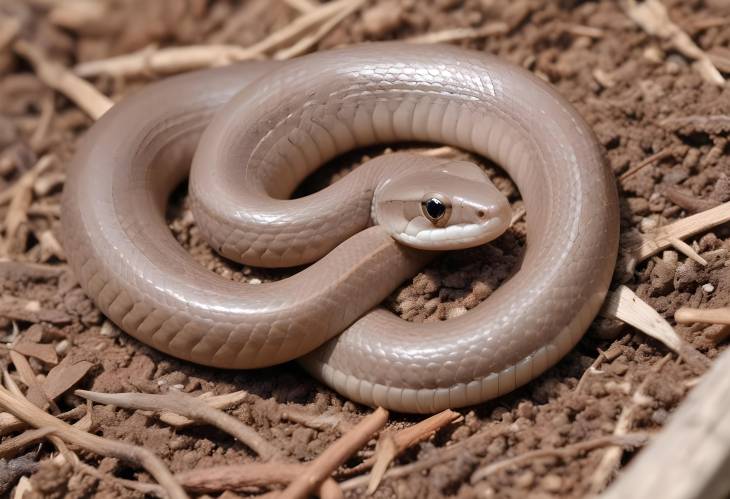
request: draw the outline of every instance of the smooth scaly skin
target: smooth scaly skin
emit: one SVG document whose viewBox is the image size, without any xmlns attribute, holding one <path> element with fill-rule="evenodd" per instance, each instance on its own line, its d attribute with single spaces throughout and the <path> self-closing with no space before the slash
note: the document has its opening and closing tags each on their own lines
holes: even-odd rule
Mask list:
<svg viewBox="0 0 730 499">
<path fill-rule="evenodd" d="M 601 305 L 610 281 L 618 244 L 618 203 L 614 182 L 592 133 L 573 108 L 549 86 L 522 69 L 483 54 L 450 47 L 385 43 L 319 53 L 279 65 L 259 62 L 189 74 L 158 83 L 117 105 L 90 130 L 69 172 L 63 204 L 64 241 L 69 259 L 84 289 L 107 316 L 136 338 L 171 355 L 207 365 L 229 368 L 252 368 L 299 358 L 308 370 L 348 398 L 405 412 L 426 412 L 472 404 L 501 395 L 529 381 L 556 362 L 578 341 Z M 517 183 L 527 209 L 528 245 L 520 270 L 484 302 L 462 316 L 445 322 L 411 324 L 376 306 L 397 285 L 424 265 L 431 255 L 402 247 L 377 226 L 361 231 L 368 222 L 372 184 L 401 156 L 384 156 L 314 196 L 283 202 L 300 180 L 326 160 L 346 150 L 373 143 L 413 140 L 446 143 L 479 153 L 499 163 Z M 201 131 L 208 125 L 194 159 L 190 185 L 196 221 L 223 255 L 255 265 L 289 265 L 322 259 L 289 279 L 259 286 L 234 283 L 203 269 L 174 239 L 164 221 L 164 207 L 171 189 L 184 178 Z M 343 238 L 348 240 L 327 254 Z"/>
</svg>

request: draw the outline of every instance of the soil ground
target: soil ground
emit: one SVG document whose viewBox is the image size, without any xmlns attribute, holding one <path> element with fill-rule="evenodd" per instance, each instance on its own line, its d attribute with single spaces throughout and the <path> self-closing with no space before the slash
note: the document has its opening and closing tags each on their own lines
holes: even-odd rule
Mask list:
<svg viewBox="0 0 730 499">
<path fill-rule="evenodd" d="M 639 28 L 613 0 L 582 1 L 574 0 L 386 0 L 370 3 L 344 20 L 318 44 L 317 49 L 370 40 L 401 39 L 449 28 L 482 26 L 490 22 L 505 22 L 506 32 L 455 43 L 501 56 L 546 78 L 570 100 L 593 127 L 617 177 L 657 152 L 661 158 L 620 182 L 622 234 L 647 230 L 730 198 L 730 88 L 706 83 L 689 60 Z M 195 366 L 158 353 L 111 327 L 78 286 L 54 242 L 61 230 L 58 214 L 64 172 L 80 135 L 93 121 L 66 99 L 49 92 L 25 62 L 0 42 L 0 192 L 14 184 L 42 155 L 52 154 L 58 159 L 36 182 L 23 237 L 5 235 L 6 262 L 42 263 L 52 267 L 5 264 L 0 275 L 0 335 L 7 345 L 19 334 L 52 347 L 62 362 L 90 361 L 94 366 L 76 386 L 98 391 L 162 393 L 173 387 L 190 393 L 248 391 L 247 400 L 227 412 L 253 426 L 295 460 L 312 460 L 341 435 L 335 428 L 316 430 L 284 418 L 286 412 L 298 411 L 354 424 L 370 410 L 347 401 L 313 380 L 294 363 L 268 369 L 232 372 Z M 425 459 L 456 443 L 469 440 L 458 458 L 402 478 L 384 481 L 373 497 L 549 498 L 582 497 L 600 491 L 632 454 L 613 464 L 603 448 L 565 458 L 547 457 L 504 469 L 472 484 L 469 477 L 482 466 L 535 449 L 563 446 L 613 433 L 623 412 L 628 430 L 658 431 L 696 379 L 693 372 L 663 346 L 631 328 L 598 319 L 572 353 L 538 379 L 506 397 L 459 411 L 465 418 L 399 457 L 397 465 Z M 73 25 L 49 14 L 54 1 L 2 2 L 0 12 L 21 20 L 20 34 L 65 66 L 149 47 L 206 43 L 252 44 L 292 21 L 299 14 L 283 1 L 111 1 L 113 9 L 101 19 Z M 392 295 L 387 305 L 408 320 L 443 320 L 483 301 L 509 274 L 525 245 L 523 221 L 492 245 L 445 255 Z M 673 313 L 680 305 L 726 306 L 730 301 L 730 228 L 722 226 L 689 242 L 710 262 L 706 268 L 671 250 L 641 263 L 632 271 L 617 269 L 615 283 L 626 283 L 673 324 Z M 98 435 L 145 446 L 159 455 L 173 472 L 220 464 L 253 462 L 253 455 L 227 435 L 204 426 L 177 430 L 142 412 L 97 405 L 93 409 L 94 430 Z M 730 4 L 723 0 L 664 0 L 672 19 L 707 53 L 715 54 L 720 70 L 729 71 L 730 51 Z M 35 497 L 136 497 L 140 494 L 51 463 L 52 446 L 44 445 L 34 458 L 41 462 L 30 475 Z M 275 279 L 284 273 L 259 271 L 221 260 L 203 241 L 187 209 L 183 188 L 170 207 L 170 228 L 185 247 L 211 269 L 238 281 Z M 721 348 L 726 332 L 722 327 L 676 327 L 677 332 L 712 360 Z M 114 459 L 81 452 L 83 461 L 118 477 L 151 482 L 148 474 Z M 92 82 L 115 101 L 156 77 L 129 79 L 101 77 Z M 310 182 L 310 187 L 327 183 L 378 149 L 351 154 Z M 56 401 L 60 411 L 70 410 L 83 402 L 69 392 Z M 393 413 L 388 426 L 399 428 L 422 418 Z M 31 356 L 31 367 L 43 378 L 54 365 Z M 518 204 L 518 193 L 503 176 L 499 186 Z M 373 442 L 345 465 L 354 467 L 373 450 Z M 12 370 L 6 346 L 0 346 L 0 360 Z M 347 491 L 348 498 L 364 495 L 363 488 Z M 8 203 L 0 205 L 0 220 L 6 220 Z M 708 122 L 708 115 L 725 116 Z"/>
</svg>

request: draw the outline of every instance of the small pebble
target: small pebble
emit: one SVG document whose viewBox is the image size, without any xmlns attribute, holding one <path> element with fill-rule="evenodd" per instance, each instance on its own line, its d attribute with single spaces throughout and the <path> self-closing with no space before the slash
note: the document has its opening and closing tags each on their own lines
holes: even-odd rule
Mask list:
<svg viewBox="0 0 730 499">
<path fill-rule="evenodd" d="M 643 56 L 650 61 L 654 63 L 659 64 L 664 61 L 664 55 L 660 49 L 656 47 L 649 47 L 644 51 Z"/>
<path fill-rule="evenodd" d="M 549 474 L 541 480 L 541 484 L 544 489 L 550 492 L 558 492 L 562 489 L 563 481 L 561 477 L 557 475 L 553 474 Z"/>
<path fill-rule="evenodd" d="M 532 471 L 528 470 L 515 478 L 515 484 L 517 488 L 525 489 L 530 488 L 534 483 L 535 479 L 535 475 Z"/>
<path fill-rule="evenodd" d="M 111 338 L 119 336 L 119 329 L 109 321 L 105 321 L 102 326 L 100 331 L 100 335 L 105 337 L 109 337 Z"/>
<path fill-rule="evenodd" d="M 645 217 L 641 219 L 640 226 L 642 233 L 646 233 L 656 228 L 658 224 L 656 219 L 651 218 L 647 217 Z"/>
<path fill-rule="evenodd" d="M 60 356 L 64 356 L 67 352 L 70 346 L 70 342 L 68 340 L 64 339 L 59 342 L 55 345 L 55 349 L 56 353 Z"/>
<path fill-rule="evenodd" d="M 702 288 L 705 293 L 712 293 L 714 290 L 715 289 L 713 285 L 709 283 L 707 283 L 703 285 Z"/>
</svg>

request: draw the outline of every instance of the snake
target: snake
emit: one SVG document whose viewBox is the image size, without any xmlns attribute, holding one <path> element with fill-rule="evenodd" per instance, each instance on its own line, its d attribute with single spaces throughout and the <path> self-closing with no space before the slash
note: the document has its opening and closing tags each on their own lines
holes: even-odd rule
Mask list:
<svg viewBox="0 0 730 499">
<path fill-rule="evenodd" d="M 419 45 L 402 42 L 374 42 L 316 52 L 286 61 L 249 61 L 167 77 L 122 98 L 85 133 L 69 166 L 62 199 L 62 240 L 70 265 L 84 291 L 110 320 L 139 341 L 179 359 L 217 368 L 250 370 L 296 359 L 312 376 L 354 402 L 405 412 L 426 413 L 473 405 L 508 393 L 546 371 L 575 346 L 597 314 L 609 288 L 618 250 L 619 206 L 615 179 L 593 131 L 576 110 L 553 86 L 519 66 L 484 52 L 445 45 Z M 420 323 L 403 320 L 380 303 L 443 251 L 488 243 L 510 227 L 510 205 L 482 169 L 471 162 L 400 152 L 377 156 L 320 191 L 291 199 L 296 187 L 317 168 L 344 153 L 374 144 L 441 143 L 484 157 L 500 166 L 518 187 L 526 213 L 525 249 L 516 271 L 485 300 L 456 318 Z M 289 278 L 263 283 L 235 282 L 204 267 L 173 237 L 166 216 L 170 195 L 187 178 L 192 217 L 211 248 L 227 259 L 258 267 L 302 267 Z"/>
</svg>

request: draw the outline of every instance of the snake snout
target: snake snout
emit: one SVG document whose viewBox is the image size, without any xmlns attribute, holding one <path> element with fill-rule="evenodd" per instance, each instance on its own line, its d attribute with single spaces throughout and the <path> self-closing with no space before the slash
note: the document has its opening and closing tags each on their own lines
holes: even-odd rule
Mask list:
<svg viewBox="0 0 730 499">
<path fill-rule="evenodd" d="M 476 246 L 491 241 L 500 235 L 509 227 L 511 219 L 511 209 L 508 201 L 480 168 L 473 164 L 464 162 L 448 162 L 412 171 L 389 181 L 378 191 L 374 204 L 374 217 L 377 223 L 386 229 L 395 240 L 412 247 L 429 250 L 444 250 L 459 249 Z"/>
</svg>

